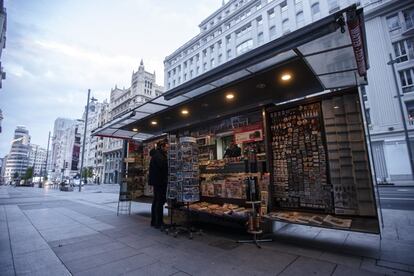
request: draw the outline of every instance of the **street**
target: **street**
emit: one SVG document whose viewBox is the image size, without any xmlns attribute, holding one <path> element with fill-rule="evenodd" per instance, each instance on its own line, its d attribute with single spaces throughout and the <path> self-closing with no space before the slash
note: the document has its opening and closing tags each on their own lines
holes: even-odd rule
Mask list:
<svg viewBox="0 0 414 276">
<path fill-rule="evenodd" d="M 379 191 L 381 202 L 381 207 L 384 209 L 407 210 L 414 210 L 414 187 L 395 187 L 379 187 Z"/>
</svg>

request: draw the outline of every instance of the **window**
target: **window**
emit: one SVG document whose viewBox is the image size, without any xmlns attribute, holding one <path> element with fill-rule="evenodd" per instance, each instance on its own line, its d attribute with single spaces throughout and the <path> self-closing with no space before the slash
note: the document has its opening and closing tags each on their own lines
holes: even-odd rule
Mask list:
<svg viewBox="0 0 414 276">
<path fill-rule="evenodd" d="M 284 1 L 280 4 L 281 10 L 281 12 L 284 13 L 288 11 L 288 8 L 287 3 L 288 2 Z"/>
<path fill-rule="evenodd" d="M 228 45 L 231 41 L 231 36 L 230 35 L 226 37 L 226 42 Z"/>
<path fill-rule="evenodd" d="M 304 15 L 303 11 L 301 11 L 296 14 L 296 19 L 297 27 L 301 27 L 304 26 Z"/>
<path fill-rule="evenodd" d="M 263 24 L 263 20 L 261 16 L 256 19 L 257 25 L 262 25 Z"/>
<path fill-rule="evenodd" d="M 206 71 L 207 69 L 207 65 L 206 61 L 203 65 L 203 70 Z"/>
<path fill-rule="evenodd" d="M 231 49 L 228 49 L 227 52 L 227 59 L 231 58 Z"/>
<path fill-rule="evenodd" d="M 198 65 L 196 68 L 196 74 L 198 75 L 200 70 Z"/>
<path fill-rule="evenodd" d="M 239 55 L 240 55 L 252 49 L 253 47 L 253 40 L 251 39 L 248 40 L 240 44 L 236 47 L 236 54 Z"/>
<path fill-rule="evenodd" d="M 408 117 L 408 121 L 410 125 L 414 125 L 414 101 L 408 101 L 404 104 L 406 104 L 406 106 Z"/>
<path fill-rule="evenodd" d="M 400 41 L 393 43 L 394 52 L 396 59 L 397 57 L 397 62 L 403 62 L 408 60 L 407 52 L 406 50 L 405 41 L 403 40 L 404 41 Z"/>
<path fill-rule="evenodd" d="M 328 2 L 329 12 L 331 13 L 336 11 L 339 10 L 340 6 L 339 8 L 338 1 L 336 0 L 328 0 Z"/>
<path fill-rule="evenodd" d="M 289 21 L 290 20 L 286 19 L 282 22 L 282 28 L 283 34 L 288 33 L 290 30 L 289 25 Z"/>
<path fill-rule="evenodd" d="M 260 2 L 257 6 L 256 4 L 256 10 L 262 9 L 261 8 L 262 6 Z"/>
<path fill-rule="evenodd" d="M 414 91 L 413 79 L 414 77 L 414 68 L 410 68 L 410 69 L 403 70 L 399 72 L 401 84 L 403 92 L 404 93 L 406 93 Z"/>
<path fill-rule="evenodd" d="M 387 18 L 387 23 L 389 31 L 391 31 L 400 28 L 400 21 L 398 15 L 399 14 L 395 14 Z"/>
<path fill-rule="evenodd" d="M 251 25 L 250 23 L 237 30 L 236 33 L 236 37 L 239 37 L 244 35 L 248 33 L 251 29 Z"/>
<path fill-rule="evenodd" d="M 276 34 L 276 27 L 275 26 L 271 26 L 269 30 L 270 39 L 271 38 L 273 38 Z"/>
<path fill-rule="evenodd" d="M 207 55 L 207 50 L 203 50 L 203 57 L 206 57 Z"/>
<path fill-rule="evenodd" d="M 218 57 L 218 63 L 219 65 L 222 61 L 222 55 L 221 53 Z"/>
<path fill-rule="evenodd" d="M 187 78 L 187 74 L 185 73 L 183 77 L 183 79 L 185 82 Z"/>
<path fill-rule="evenodd" d="M 211 64 L 210 68 L 216 67 L 215 66 L 215 61 L 213 57 L 210 62 L 210 66 Z"/>
<path fill-rule="evenodd" d="M 259 45 L 262 44 L 263 44 L 264 40 L 263 32 L 261 32 L 258 34 L 257 41 Z"/>
<path fill-rule="evenodd" d="M 403 11 L 404 18 L 405 22 L 405 25 L 406 29 L 409 29 L 414 27 L 414 8 L 411 8 L 411 9 Z"/>
<path fill-rule="evenodd" d="M 318 19 L 320 16 L 320 8 L 319 3 L 315 3 L 311 6 L 312 18 L 314 19 Z"/>
<path fill-rule="evenodd" d="M 269 19 L 276 17 L 275 16 L 275 14 L 274 9 L 272 9 L 268 11 L 268 15 Z"/>
</svg>

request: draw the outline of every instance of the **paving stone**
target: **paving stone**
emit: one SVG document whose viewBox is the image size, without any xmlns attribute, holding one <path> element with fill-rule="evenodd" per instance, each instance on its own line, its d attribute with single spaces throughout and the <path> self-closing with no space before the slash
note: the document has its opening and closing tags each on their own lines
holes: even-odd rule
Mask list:
<svg viewBox="0 0 414 276">
<path fill-rule="evenodd" d="M 74 237 L 74 241 L 70 243 L 66 243 L 63 241 L 57 247 L 53 247 L 54 252 L 59 255 L 66 253 L 68 253 L 85 249 L 95 246 L 106 244 L 115 242 L 114 241 L 114 240 L 102 235 L 103 236 L 96 236 L 93 238 L 91 238 L 83 240 L 77 240 Z"/>
<path fill-rule="evenodd" d="M 179 271 L 171 266 L 162 262 L 157 262 L 140 268 L 136 270 L 126 273 L 125 275 L 131 276 L 136 275 L 150 276 L 177 275 L 176 273 L 180 272 Z M 186 275 L 188 276 L 188 274 L 184 274 Z"/>
<path fill-rule="evenodd" d="M 345 265 L 349 267 L 359 268 L 362 261 L 362 257 L 355 256 L 346 254 L 333 253 L 329 252 L 324 252 L 320 257 L 319 255 L 318 259 L 328 261 L 332 263 Z"/>
<path fill-rule="evenodd" d="M 369 258 L 363 258 L 363 260 L 361 264 L 361 269 L 377 273 L 389 275 L 403 275 L 403 276 L 407 275 L 407 276 L 412 274 L 409 272 L 399 270 L 395 269 L 387 268 L 382 266 L 378 266 L 375 259 Z"/>
<path fill-rule="evenodd" d="M 384 274 L 367 271 L 356 268 L 343 265 L 338 265 L 335 269 L 334 274 L 333 272 L 332 276 L 351 276 L 349 275 L 356 276 L 369 276 L 384 275 Z"/>
<path fill-rule="evenodd" d="M 43 249 L 45 250 L 40 250 L 17 256 L 14 257 L 14 262 L 15 266 L 16 274 L 25 274 L 39 272 L 39 273 L 43 272 L 45 273 L 52 267 L 57 270 L 65 271 L 66 269 L 61 262 L 53 252 L 49 249 Z"/>
<path fill-rule="evenodd" d="M 128 247 L 118 249 L 94 255 L 65 262 L 65 264 L 72 273 L 77 273 L 83 271 L 103 265 L 116 261 L 124 259 L 139 254 L 138 250 Z"/>
<path fill-rule="evenodd" d="M 111 239 L 104 235 L 100 233 L 94 233 L 94 234 L 71 238 L 59 240 L 48 242 L 49 246 L 53 248 L 56 247 L 77 243 L 84 241 L 88 241 L 97 239 L 98 240 L 103 239 L 107 239 L 111 240 Z"/>
<path fill-rule="evenodd" d="M 38 235 L 38 236 L 32 239 L 25 240 L 13 242 L 12 245 L 13 254 L 16 255 L 24 254 L 30 252 L 36 251 L 44 249 L 49 249 L 48 245 L 40 235 Z"/>
<path fill-rule="evenodd" d="M 284 270 L 280 275 L 331 275 L 335 268 L 335 264 L 314 259 L 305 257 L 299 257 Z"/>
<path fill-rule="evenodd" d="M 83 271 L 79 273 L 74 273 L 74 275 L 84 276 L 89 275 L 93 276 L 97 275 L 104 276 L 106 275 L 110 276 L 123 274 L 123 275 L 129 272 L 137 270 L 142 267 L 158 262 L 158 260 L 151 257 L 145 254 L 140 254 L 118 261 L 109 263 L 99 267 Z"/>
<path fill-rule="evenodd" d="M 107 243 L 99 245 L 92 246 L 87 248 L 83 248 L 69 252 L 65 252 L 61 254 L 57 253 L 57 254 L 62 261 L 65 262 L 78 259 L 85 258 L 98 254 L 112 251 L 118 249 L 127 247 L 123 244 L 118 242 L 110 242 L 112 243 Z"/>
</svg>

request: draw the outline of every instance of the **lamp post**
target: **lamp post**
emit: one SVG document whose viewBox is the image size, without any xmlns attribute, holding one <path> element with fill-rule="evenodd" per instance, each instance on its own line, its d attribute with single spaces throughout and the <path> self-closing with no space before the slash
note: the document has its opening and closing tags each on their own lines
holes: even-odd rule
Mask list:
<svg viewBox="0 0 414 276">
<path fill-rule="evenodd" d="M 82 176 L 83 171 L 83 167 L 85 148 L 85 144 L 87 128 L 88 119 L 89 107 L 89 103 L 91 102 L 98 101 L 93 96 L 91 100 L 90 97 L 90 89 L 88 89 L 87 103 L 86 108 L 85 122 L 84 126 L 84 130 L 82 146 L 82 151 L 81 160 L 80 173 L 79 192 L 81 192 Z M 87 175 L 86 177 L 85 175 L 85 181 L 86 179 Z M 86 181 L 85 182 L 86 184 Z"/>
<path fill-rule="evenodd" d="M 395 63 L 398 63 L 398 58 L 393 60 L 391 52 L 389 55 L 390 59 L 390 61 L 386 64 L 391 65 L 391 67 L 393 72 L 394 82 L 396 87 L 396 91 L 397 95 L 393 97 L 398 98 L 398 99 L 401 116 L 404 130 L 406 144 L 407 146 L 410 163 L 411 173 L 411 177 L 413 177 L 414 175 L 414 167 L 413 158 L 410 141 L 409 138 L 407 125 L 404 112 L 403 105 L 401 97 L 405 96 L 401 94 L 396 75 Z"/>
</svg>

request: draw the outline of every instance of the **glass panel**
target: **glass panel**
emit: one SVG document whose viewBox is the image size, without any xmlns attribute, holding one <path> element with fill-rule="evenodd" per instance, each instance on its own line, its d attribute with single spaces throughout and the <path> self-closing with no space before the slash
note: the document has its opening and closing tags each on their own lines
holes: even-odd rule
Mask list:
<svg viewBox="0 0 414 276">
<path fill-rule="evenodd" d="M 321 74 L 334 72 L 351 69 L 356 69 L 357 67 L 354 56 L 353 48 L 351 47 L 341 49 L 323 53 L 321 54 L 309 56 L 305 58 L 316 74 Z"/>
<path fill-rule="evenodd" d="M 237 72 L 226 76 L 222 78 L 211 83 L 213 86 L 217 86 L 218 87 L 224 85 L 241 78 L 250 74 L 249 72 L 245 70 L 242 70 Z"/>
<path fill-rule="evenodd" d="M 338 73 L 321 76 L 319 76 L 319 78 L 323 85 L 328 89 L 343 87 L 351 86 L 355 86 L 356 84 L 356 79 L 355 74 L 357 74 L 353 71 L 350 72 Z"/>
<path fill-rule="evenodd" d="M 290 51 L 292 50 L 285 52 L 284 52 L 277 55 L 272 58 L 269 59 L 252 66 L 246 69 L 252 72 L 256 72 L 272 66 L 283 61 L 290 59 L 297 56 L 294 51 Z"/>
<path fill-rule="evenodd" d="M 167 100 L 163 97 L 159 98 L 155 100 L 154 99 L 154 103 L 158 103 L 167 105 L 171 106 L 185 101 L 189 99 L 187 98 L 182 96 L 178 96 L 168 100 Z"/>
<path fill-rule="evenodd" d="M 137 108 L 136 111 L 141 112 L 146 112 L 152 114 L 162 110 L 166 108 L 165 106 L 160 105 L 152 104 L 149 102 Z"/>
<path fill-rule="evenodd" d="M 331 33 L 320 38 L 307 43 L 297 48 L 302 52 L 302 54 L 306 55 L 338 47 L 347 45 L 351 45 L 351 42 L 348 30 L 349 29 L 345 28 L 345 33 L 341 33 L 340 29 L 333 33 Z"/>
<path fill-rule="evenodd" d="M 200 87 L 185 94 L 186 97 L 191 97 L 191 98 L 202 94 L 210 90 L 214 89 L 215 88 L 211 85 L 205 85 L 201 87 Z"/>
</svg>

